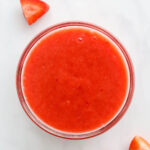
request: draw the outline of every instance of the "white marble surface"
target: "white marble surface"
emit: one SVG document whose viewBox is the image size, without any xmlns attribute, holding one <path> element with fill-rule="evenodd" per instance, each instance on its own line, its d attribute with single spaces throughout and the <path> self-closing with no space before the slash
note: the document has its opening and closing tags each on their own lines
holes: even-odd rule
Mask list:
<svg viewBox="0 0 150 150">
<path fill-rule="evenodd" d="M 150 36 L 149 38 L 150 30 L 150 0 L 46 0 L 51 5 L 51 9 L 47 14 L 34 24 L 32 26 L 28 26 L 22 14 L 20 6 L 19 0 L 0 0 L 0 76 L 0 150 L 111 150 L 128 150 L 128 146 L 131 139 L 134 135 L 140 135 L 150 140 L 150 71 Z M 135 91 L 132 103 L 126 114 L 117 125 L 107 132 L 94 138 L 85 140 L 75 141 L 67 140 L 55 137 L 46 133 L 31 122 L 22 109 L 16 93 L 15 80 L 16 69 L 19 58 L 23 50 L 30 40 L 38 33 L 45 28 L 58 23 L 72 20 L 77 20 L 90 22 L 103 27 L 112 33 L 121 41 L 128 51 L 133 61 L 135 72 L 136 82 Z"/>
</svg>

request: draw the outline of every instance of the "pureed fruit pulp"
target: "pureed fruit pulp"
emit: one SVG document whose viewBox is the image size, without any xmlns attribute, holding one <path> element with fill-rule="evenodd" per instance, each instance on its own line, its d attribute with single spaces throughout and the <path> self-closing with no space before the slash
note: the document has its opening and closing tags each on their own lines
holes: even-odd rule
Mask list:
<svg viewBox="0 0 150 150">
<path fill-rule="evenodd" d="M 122 56 L 115 46 L 108 39 L 97 32 L 84 28 L 74 27 L 76 28 L 68 28 L 56 31 L 48 35 L 35 45 L 27 58 L 23 71 L 22 78 L 22 83 L 24 94 L 29 105 L 33 112 L 44 122 L 48 125 L 54 128 L 62 131 L 79 133 L 93 130 L 103 126 L 111 120 L 118 112 L 123 104 L 124 103 L 128 88 L 128 71 L 124 60 Z"/>
</svg>

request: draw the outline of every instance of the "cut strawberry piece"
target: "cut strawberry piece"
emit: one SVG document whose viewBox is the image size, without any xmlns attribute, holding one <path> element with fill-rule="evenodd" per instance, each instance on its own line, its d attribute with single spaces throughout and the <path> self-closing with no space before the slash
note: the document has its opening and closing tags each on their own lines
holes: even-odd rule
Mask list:
<svg viewBox="0 0 150 150">
<path fill-rule="evenodd" d="M 33 23 L 43 15 L 49 10 L 49 5 L 44 2 L 40 0 L 20 0 L 20 1 L 24 15 L 29 25 L 33 24 Z"/>
<path fill-rule="evenodd" d="M 141 137 L 137 136 L 135 136 L 132 141 L 130 145 L 129 150 L 150 150 L 150 144 L 145 140 Z"/>
</svg>

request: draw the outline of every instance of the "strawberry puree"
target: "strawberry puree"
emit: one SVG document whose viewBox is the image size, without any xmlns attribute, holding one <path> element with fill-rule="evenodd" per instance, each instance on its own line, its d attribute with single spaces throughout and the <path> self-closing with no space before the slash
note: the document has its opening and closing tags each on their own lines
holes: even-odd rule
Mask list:
<svg viewBox="0 0 150 150">
<path fill-rule="evenodd" d="M 127 68 L 121 55 L 109 40 L 96 32 L 92 32 L 88 29 L 74 28 L 70 28 L 57 31 L 49 35 L 39 42 L 33 49 L 28 57 L 24 67 L 23 76 L 23 86 L 24 94 L 29 105 L 33 111 L 42 121 L 51 126 L 62 131 L 73 132 L 81 132 L 90 131 L 98 128 L 109 122 L 117 113 L 120 109 L 124 101 L 127 92 L 128 84 Z"/>
</svg>

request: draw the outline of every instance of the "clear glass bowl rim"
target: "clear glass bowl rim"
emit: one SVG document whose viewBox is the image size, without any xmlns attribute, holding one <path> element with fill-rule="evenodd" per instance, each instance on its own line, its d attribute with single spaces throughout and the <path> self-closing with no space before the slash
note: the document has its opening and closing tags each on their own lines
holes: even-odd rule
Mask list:
<svg viewBox="0 0 150 150">
<path fill-rule="evenodd" d="M 32 121 L 38 126 L 45 131 L 49 133 L 58 137 L 75 140 L 84 139 L 96 136 L 105 132 L 116 124 L 123 116 L 127 110 L 131 102 L 133 96 L 134 88 L 134 71 L 133 67 L 132 62 L 126 50 L 120 42 L 111 34 L 104 29 L 98 26 L 94 25 L 90 23 L 82 22 L 65 22 L 49 27 L 41 32 L 34 38 L 31 41 L 27 46 L 23 52 L 20 58 L 17 69 L 16 78 L 16 83 L 17 93 L 21 104 L 25 112 Z M 36 42 L 37 42 L 43 37 L 53 31 L 66 27 L 75 27 L 85 27 L 93 29 L 103 34 L 113 41 L 115 45 L 117 45 L 119 49 L 123 55 L 127 63 L 127 65 L 129 69 L 129 73 L 130 83 L 128 95 L 124 105 L 120 111 L 117 115 L 113 120 L 103 127 L 98 129 L 99 130 L 94 130 L 89 132 L 76 134 L 77 133 L 65 133 L 62 131 L 56 131 L 50 127 L 45 127 L 45 126 L 40 119 L 38 121 L 32 113 L 30 108 L 29 108 L 25 99 L 23 95 L 23 92 L 21 84 L 21 76 L 24 63 L 25 60 L 28 54 Z"/>
</svg>

